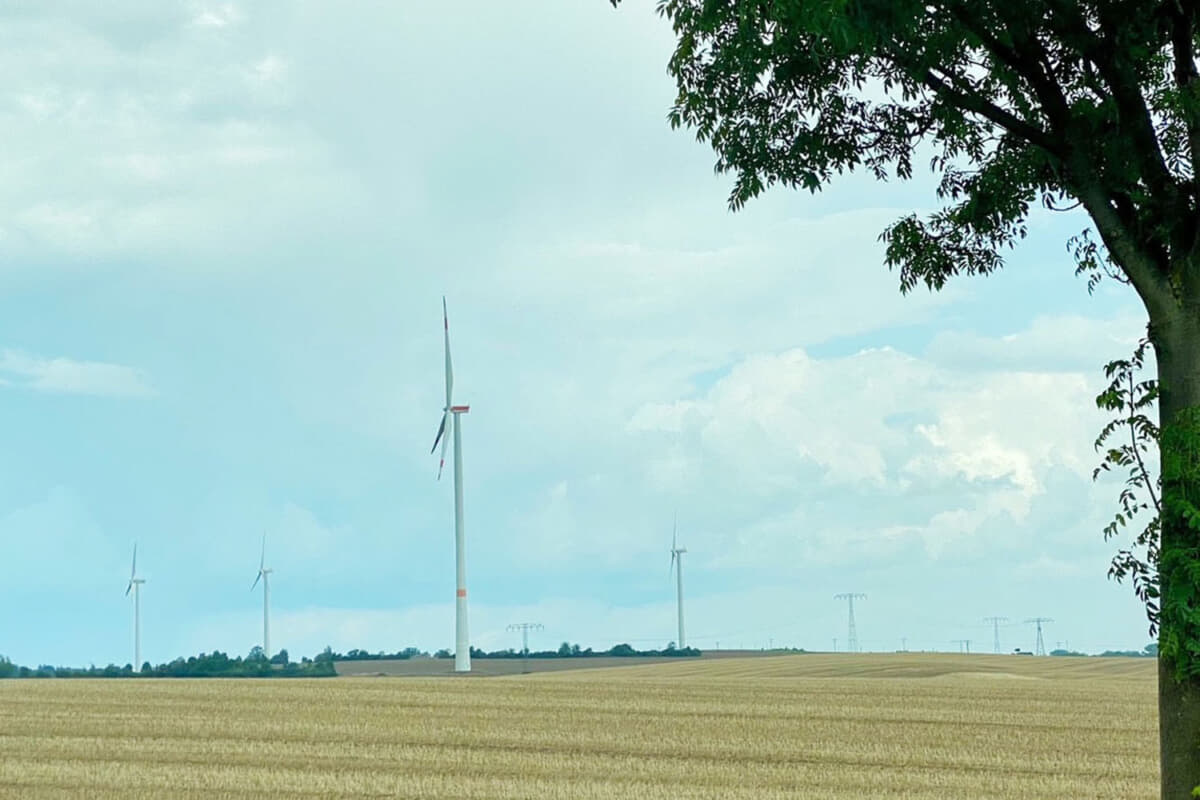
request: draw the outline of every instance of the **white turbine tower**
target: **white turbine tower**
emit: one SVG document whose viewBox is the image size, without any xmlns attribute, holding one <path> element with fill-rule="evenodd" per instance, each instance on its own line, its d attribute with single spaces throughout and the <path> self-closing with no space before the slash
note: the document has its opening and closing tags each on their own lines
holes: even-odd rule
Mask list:
<svg viewBox="0 0 1200 800">
<path fill-rule="evenodd" d="M 137 546 L 135 542 L 134 546 L 130 579 L 125 593 L 127 597 L 132 589 L 134 601 L 134 661 L 133 668 L 135 673 L 141 671 L 140 630 L 140 586 L 145 583 L 144 579 L 137 577 L 136 568 L 136 560 Z"/>
<path fill-rule="evenodd" d="M 265 567 L 265 532 L 263 537 L 259 571 L 251 588 L 252 592 L 261 579 L 263 586 L 263 651 L 267 658 L 271 658 L 270 643 L 269 612 L 269 576 L 274 570 Z"/>
<path fill-rule="evenodd" d="M 469 411 L 469 405 L 452 405 L 453 376 L 448 329 L 448 317 L 445 298 L 443 298 L 444 341 L 445 355 L 445 404 L 441 421 L 431 452 L 437 450 L 439 440 L 442 444 L 438 475 L 439 481 L 443 469 L 448 441 L 446 433 L 447 421 L 453 419 L 454 456 L 455 536 L 456 554 L 456 633 L 455 672 L 469 672 L 471 668 L 468 626 L 466 577 L 465 572 L 465 531 L 464 527 L 461 428 L 461 415 Z"/>
<path fill-rule="evenodd" d="M 671 569 L 675 571 L 677 583 L 678 647 L 682 650 L 685 646 L 683 594 L 682 567 L 682 555 L 687 552 L 686 548 L 681 548 L 677 546 L 676 536 L 677 520 L 673 524 L 673 533 L 671 553 Z"/>
</svg>

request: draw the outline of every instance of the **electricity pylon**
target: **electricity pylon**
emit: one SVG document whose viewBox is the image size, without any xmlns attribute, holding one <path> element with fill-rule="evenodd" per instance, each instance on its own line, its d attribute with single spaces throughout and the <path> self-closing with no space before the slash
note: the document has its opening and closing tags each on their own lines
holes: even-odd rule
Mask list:
<svg viewBox="0 0 1200 800">
<path fill-rule="evenodd" d="M 991 617 L 985 617 L 983 622 L 993 624 L 994 641 L 994 653 L 997 654 L 1001 653 L 999 633 L 999 624 L 1008 622 L 1008 618 L 996 616 Z"/>
<path fill-rule="evenodd" d="M 1045 623 L 1052 623 L 1054 620 L 1050 618 L 1038 617 L 1033 618 L 1029 618 L 1025 620 L 1025 624 L 1036 624 L 1036 638 L 1035 655 L 1046 655 L 1044 644 L 1042 625 Z"/>
<path fill-rule="evenodd" d="M 970 654 L 970 647 L 971 639 L 960 639 L 958 640 L 951 640 L 951 643 L 959 644 L 959 652 L 962 653 Z"/>
<path fill-rule="evenodd" d="M 862 599 L 866 599 L 867 595 L 863 593 L 840 593 L 835 595 L 835 599 L 839 600 L 844 599 L 848 601 L 848 633 L 847 652 L 859 652 L 854 611 L 854 600 L 857 598 Z"/>
<path fill-rule="evenodd" d="M 529 649 L 528 648 L 528 634 L 530 630 L 540 630 L 544 627 L 539 623 L 529 622 L 511 624 L 506 627 L 508 631 L 520 630 L 522 634 L 522 644 L 523 672 L 528 673 L 527 662 Z"/>
</svg>

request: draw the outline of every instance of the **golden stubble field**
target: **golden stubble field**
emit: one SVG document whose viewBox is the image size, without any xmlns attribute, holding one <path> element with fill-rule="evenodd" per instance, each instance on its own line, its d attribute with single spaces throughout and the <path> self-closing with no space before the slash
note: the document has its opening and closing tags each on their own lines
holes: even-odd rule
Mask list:
<svg viewBox="0 0 1200 800">
<path fill-rule="evenodd" d="M 434 798 L 1153 798 L 1158 785 L 1154 661 L 1147 659 L 1085 659 L 901 654 L 897 655 L 807 655 L 694 661 L 496 678 L 346 678 L 307 680 L 28 680 L 0 682 L 0 798 L 409 797 Z"/>
</svg>

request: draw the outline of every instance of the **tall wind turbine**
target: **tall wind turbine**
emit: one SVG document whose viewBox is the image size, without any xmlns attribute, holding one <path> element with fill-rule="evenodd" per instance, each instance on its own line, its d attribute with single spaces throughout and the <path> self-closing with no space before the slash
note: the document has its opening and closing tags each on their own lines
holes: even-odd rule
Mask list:
<svg viewBox="0 0 1200 800">
<path fill-rule="evenodd" d="M 469 411 L 469 405 L 453 405 L 452 400 L 453 376 L 448 327 L 448 316 L 445 297 L 443 297 L 444 340 L 445 360 L 445 404 L 440 425 L 431 450 L 431 455 L 442 442 L 438 474 L 439 481 L 444 465 L 448 440 L 446 433 L 447 422 L 452 419 L 454 446 L 455 543 L 456 547 L 456 635 L 455 672 L 469 672 L 471 668 L 468 627 L 466 578 L 465 571 L 465 535 L 463 505 L 462 453 L 461 440 L 461 415 Z"/>
<path fill-rule="evenodd" d="M 673 534 L 671 552 L 671 567 L 675 572 L 677 580 L 677 604 L 678 626 L 678 647 L 682 650 L 685 646 L 683 595 L 682 566 L 682 555 L 687 552 L 686 548 L 677 547 L 677 518 L 673 523 Z"/>
<path fill-rule="evenodd" d="M 263 537 L 259 571 L 251 588 L 252 592 L 261 579 L 263 586 L 263 651 L 267 658 L 271 658 L 270 641 L 269 614 L 269 576 L 274 570 L 265 567 L 265 532 Z"/>
<path fill-rule="evenodd" d="M 135 673 L 141 670 L 140 632 L 140 586 L 145 583 L 145 579 L 137 578 L 136 567 L 136 560 L 137 546 L 135 541 L 133 552 L 131 575 L 125 594 L 127 597 L 132 589 L 134 601 L 134 662 L 133 667 Z"/>
</svg>

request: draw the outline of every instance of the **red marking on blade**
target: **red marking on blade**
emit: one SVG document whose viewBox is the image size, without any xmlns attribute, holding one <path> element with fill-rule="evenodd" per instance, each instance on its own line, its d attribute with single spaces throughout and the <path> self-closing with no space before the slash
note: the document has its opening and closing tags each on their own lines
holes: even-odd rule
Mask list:
<svg viewBox="0 0 1200 800">
<path fill-rule="evenodd" d="M 464 598 L 468 595 L 465 589 L 458 589 L 456 595 L 457 593 L 457 597 L 461 597 Z"/>
<path fill-rule="evenodd" d="M 467 413 L 469 410 L 469 405 L 458 405 L 456 406 L 451 406 L 451 413 Z"/>
</svg>

